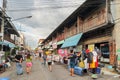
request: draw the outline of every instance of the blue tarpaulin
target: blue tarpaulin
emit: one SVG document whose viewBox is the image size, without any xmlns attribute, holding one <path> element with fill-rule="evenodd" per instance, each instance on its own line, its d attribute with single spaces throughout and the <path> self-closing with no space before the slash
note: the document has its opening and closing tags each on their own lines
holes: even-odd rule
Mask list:
<svg viewBox="0 0 120 80">
<path fill-rule="evenodd" d="M 0 78 L 0 80 L 10 80 L 10 78 L 4 77 L 5 78 Z"/>
<path fill-rule="evenodd" d="M 69 38 L 65 39 L 65 41 L 63 45 L 60 47 L 62 48 L 74 46 L 76 46 L 81 38 L 83 33 L 79 33 L 79 34 L 73 36 Z"/>
</svg>

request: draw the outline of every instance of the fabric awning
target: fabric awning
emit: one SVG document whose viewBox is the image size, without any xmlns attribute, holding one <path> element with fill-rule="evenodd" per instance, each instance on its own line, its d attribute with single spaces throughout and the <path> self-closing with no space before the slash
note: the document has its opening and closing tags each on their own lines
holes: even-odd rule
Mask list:
<svg viewBox="0 0 120 80">
<path fill-rule="evenodd" d="M 2 44 L 10 47 L 10 48 L 14 48 L 15 46 L 16 45 L 6 40 L 3 41 L 5 42 L 0 42 L 1 46 Z"/>
<path fill-rule="evenodd" d="M 64 42 L 64 40 L 60 40 L 62 41 L 57 42 L 57 45 L 63 44 Z"/>
<path fill-rule="evenodd" d="M 79 33 L 79 34 L 73 36 L 69 38 L 65 39 L 65 41 L 63 45 L 60 47 L 62 48 L 74 46 L 76 46 L 81 38 L 83 33 Z"/>
</svg>

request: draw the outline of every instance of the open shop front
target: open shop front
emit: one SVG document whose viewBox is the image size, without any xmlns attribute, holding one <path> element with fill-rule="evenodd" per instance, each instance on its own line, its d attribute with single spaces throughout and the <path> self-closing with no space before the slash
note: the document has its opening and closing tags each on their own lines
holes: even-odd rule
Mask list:
<svg viewBox="0 0 120 80">
<path fill-rule="evenodd" d="M 96 43 L 95 46 L 96 47 L 100 50 L 101 56 L 100 61 L 103 62 L 109 63 L 110 61 L 110 53 L 109 46 L 109 42 L 102 42 L 100 43 Z"/>
<path fill-rule="evenodd" d="M 112 38 L 108 36 L 105 37 L 101 37 L 93 39 L 89 39 L 89 40 L 85 42 L 85 46 L 92 51 L 94 50 L 94 47 L 95 49 L 96 47 L 99 52 L 101 56 L 100 59 L 101 62 L 110 63 L 110 58 L 111 52 L 110 48 L 114 47 L 110 45 L 110 41 L 108 41 Z"/>
</svg>

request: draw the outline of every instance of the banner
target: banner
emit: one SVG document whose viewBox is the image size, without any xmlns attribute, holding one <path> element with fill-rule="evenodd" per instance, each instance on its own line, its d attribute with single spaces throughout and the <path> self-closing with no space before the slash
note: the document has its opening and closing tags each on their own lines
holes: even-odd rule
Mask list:
<svg viewBox="0 0 120 80">
<path fill-rule="evenodd" d="M 62 56 L 62 57 L 67 56 L 67 50 L 65 49 L 59 49 L 58 52 L 59 55 Z"/>
<path fill-rule="evenodd" d="M 94 44 L 90 44 L 89 46 L 88 44 L 88 49 L 92 52 L 94 49 Z"/>
</svg>

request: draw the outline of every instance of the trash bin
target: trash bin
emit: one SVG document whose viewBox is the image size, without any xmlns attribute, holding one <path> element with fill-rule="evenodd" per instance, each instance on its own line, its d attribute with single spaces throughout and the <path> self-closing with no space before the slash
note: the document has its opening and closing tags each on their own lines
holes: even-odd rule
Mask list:
<svg viewBox="0 0 120 80">
<path fill-rule="evenodd" d="M 9 78 L 5 77 L 4 78 L 0 78 L 0 80 L 11 80 Z"/>
</svg>

